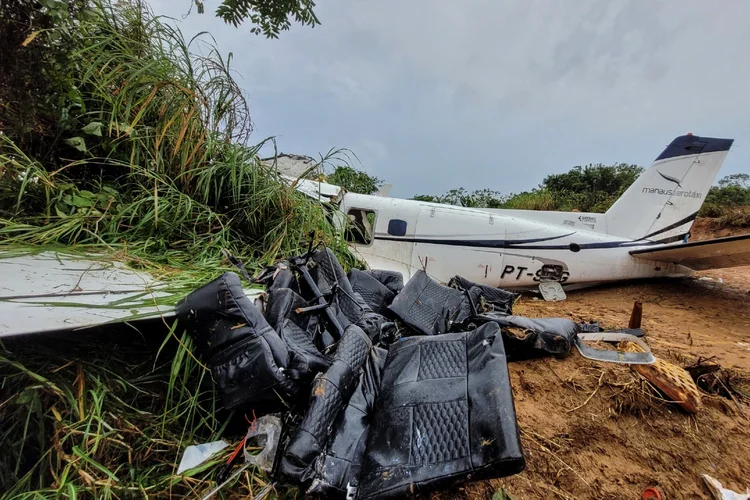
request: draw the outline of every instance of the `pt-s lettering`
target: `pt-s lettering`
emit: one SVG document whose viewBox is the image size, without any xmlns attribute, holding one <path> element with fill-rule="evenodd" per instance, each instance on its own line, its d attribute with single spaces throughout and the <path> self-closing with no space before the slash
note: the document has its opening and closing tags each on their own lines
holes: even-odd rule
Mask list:
<svg viewBox="0 0 750 500">
<path fill-rule="evenodd" d="M 506 265 L 501 274 L 501 280 L 510 274 L 510 279 L 520 280 L 523 275 L 532 276 L 534 281 L 539 282 L 543 269 L 539 269 L 532 275 L 532 273 L 525 273 L 530 268 L 521 266 Z M 559 282 L 563 283 L 569 279 L 569 271 L 563 270 Z"/>
</svg>

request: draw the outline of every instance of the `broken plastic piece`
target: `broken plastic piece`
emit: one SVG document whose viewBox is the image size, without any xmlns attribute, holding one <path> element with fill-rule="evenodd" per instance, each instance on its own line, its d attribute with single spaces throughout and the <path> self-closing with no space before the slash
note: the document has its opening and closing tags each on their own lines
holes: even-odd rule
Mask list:
<svg viewBox="0 0 750 500">
<path fill-rule="evenodd" d="M 538 287 L 541 294 L 545 301 L 561 301 L 566 299 L 566 295 L 560 283 L 556 281 L 552 281 L 548 282 L 541 282 Z"/>
<path fill-rule="evenodd" d="M 228 446 L 228 443 L 222 440 L 196 445 L 192 445 L 187 447 L 184 452 L 176 473 L 180 474 L 203 463 Z"/>
<path fill-rule="evenodd" d="M 266 415 L 257 419 L 256 425 L 249 428 L 245 438 L 245 446 L 243 450 L 244 457 L 247 462 L 267 472 L 271 472 L 273 465 L 281 433 L 282 422 L 278 416 L 272 415 Z M 263 446 L 263 450 L 259 454 L 255 455 L 250 454 L 247 450 L 247 446 L 256 436 L 258 441 L 257 445 Z"/>
<path fill-rule="evenodd" d="M 702 474 L 703 479 L 715 500 L 750 500 L 750 488 L 747 488 L 745 493 L 738 493 L 723 487 L 719 481 L 706 474 Z"/>
<path fill-rule="evenodd" d="M 659 500 L 662 498 L 658 490 L 652 487 L 648 487 L 642 492 L 641 497 L 642 500 L 654 499 Z"/>
<path fill-rule="evenodd" d="M 619 363 L 624 364 L 653 364 L 656 360 L 647 344 L 637 337 L 629 334 L 613 332 L 590 332 L 588 333 L 579 333 L 575 339 L 575 343 L 581 355 L 586 358 L 598 361 Z M 585 344 L 584 341 L 594 341 L 617 342 L 625 341 L 634 343 L 643 348 L 645 352 L 626 352 L 618 350 L 601 349 L 592 347 Z"/>
</svg>

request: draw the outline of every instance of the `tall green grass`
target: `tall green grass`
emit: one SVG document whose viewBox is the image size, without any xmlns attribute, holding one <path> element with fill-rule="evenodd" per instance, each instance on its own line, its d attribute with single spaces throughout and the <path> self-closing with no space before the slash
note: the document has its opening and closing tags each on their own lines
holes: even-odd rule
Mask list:
<svg viewBox="0 0 750 500">
<path fill-rule="evenodd" d="M 4 498 L 136 498 L 197 497 L 210 489 L 218 466 L 232 450 L 227 449 L 215 458 L 179 476 L 175 473 L 185 446 L 244 432 L 236 423 L 245 416 L 233 415 L 220 407 L 214 394 L 210 376 L 190 354 L 190 339 L 183 335 L 178 342 L 171 337 L 161 345 L 152 333 L 157 325 L 150 325 L 139 334 L 126 327 L 112 328 L 65 338 L 54 337 L 5 341 L 0 359 L 1 388 L 0 415 L 4 424 L 0 433 L 4 451 L 0 459 L 0 485 Z M 268 481 L 263 473 L 252 468 L 229 488 L 233 497 L 247 496 L 252 490 L 256 493 Z"/>
<path fill-rule="evenodd" d="M 331 224 L 325 208 L 282 182 L 277 172 L 263 165 L 257 152 L 264 145 L 273 145 L 273 138 L 250 146 L 251 120 L 246 98 L 232 78 L 231 56 L 221 56 L 207 35 L 186 41 L 180 32 L 152 15 L 140 1 L 90 2 L 72 29 L 57 32 L 73 47 L 70 66 L 60 69 L 73 83 L 55 125 L 38 133 L 47 136 L 26 138 L 24 143 L 45 144 L 45 154 L 30 153 L 20 147 L 13 129 L 0 133 L 0 251 L 65 248 L 69 251 L 101 252 L 147 271 L 188 291 L 231 267 L 221 259 L 223 248 L 242 260 L 251 271 L 280 257 L 304 252 L 311 240 L 328 244 L 348 267 L 357 263 Z M 213 440 L 229 432 L 235 417 L 222 410 L 214 394 L 210 374 L 192 355 L 190 342 L 178 325 L 156 322 L 141 330 L 111 326 L 89 335 L 78 331 L 65 336 L 4 342 L 0 354 L 0 420 L 4 423 L 0 432 L 0 488 L 8 498 L 125 498 L 196 497 L 214 487 L 215 466 L 228 452 L 182 477 L 174 473 L 186 445 Z M 232 495 L 245 497 L 263 485 L 263 475 L 248 469 L 231 488 Z M 49 33 L 45 32 L 33 41 L 41 43 Z"/>
<path fill-rule="evenodd" d="M 280 256 L 298 252 L 307 246 L 311 233 L 350 260 L 345 247 L 329 223 L 324 208 L 283 183 L 276 172 L 262 165 L 257 151 L 270 140 L 248 147 L 247 141 L 252 125 L 245 97 L 231 76 L 230 57 L 224 58 L 205 39 L 184 40 L 180 32 L 150 15 L 142 4 L 136 3 L 96 4 L 75 35 L 80 46 L 72 58 L 78 62 L 74 72 L 82 106 L 73 126 L 62 131 L 56 156 L 40 159 L 29 157 L 5 133 L 0 140 L 0 245 L 33 244 L 99 245 L 128 252 L 150 261 L 180 267 L 219 260 L 222 247 L 254 264 L 265 264 Z"/>
</svg>

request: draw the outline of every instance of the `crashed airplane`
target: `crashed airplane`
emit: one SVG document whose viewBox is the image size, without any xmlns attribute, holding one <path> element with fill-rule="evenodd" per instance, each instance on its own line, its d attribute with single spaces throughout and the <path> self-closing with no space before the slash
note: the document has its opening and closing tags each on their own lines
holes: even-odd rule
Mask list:
<svg viewBox="0 0 750 500">
<path fill-rule="evenodd" d="M 341 213 L 346 214 L 358 230 L 346 232 L 349 244 L 371 267 L 401 272 L 407 279 L 420 268 L 437 281 L 446 282 L 456 273 L 475 282 L 507 289 L 536 287 L 543 283 L 586 284 L 655 277 L 678 277 L 691 275 L 693 271 L 750 264 L 750 235 L 745 235 L 688 243 L 690 229 L 733 143 L 732 139 L 701 137 L 689 134 L 675 138 L 605 214 L 591 213 L 470 208 L 342 192 L 334 186 L 320 184 L 320 194 L 337 203 Z M 317 183 L 310 183 L 306 190 L 314 194 Z"/>
<path fill-rule="evenodd" d="M 565 290 L 607 282 L 644 278 L 688 276 L 697 270 L 750 265 L 750 234 L 689 243 L 690 228 L 734 140 L 686 135 L 675 138 L 605 214 L 469 208 L 348 192 L 338 186 L 288 175 L 284 176 L 296 189 L 324 203 L 351 248 L 370 268 L 399 272 L 407 282 L 418 270 L 444 284 L 457 274 L 475 283 L 506 289 L 539 289 L 546 300 L 565 299 Z M 155 305 L 152 296 L 162 296 L 160 285 L 146 273 L 132 271 L 118 264 L 50 253 L 0 257 L 0 268 L 7 279 L 0 293 L 0 336 L 93 326 L 105 322 L 175 314 L 168 299 Z M 67 317 L 61 319 L 57 305 L 66 305 Z"/>
</svg>

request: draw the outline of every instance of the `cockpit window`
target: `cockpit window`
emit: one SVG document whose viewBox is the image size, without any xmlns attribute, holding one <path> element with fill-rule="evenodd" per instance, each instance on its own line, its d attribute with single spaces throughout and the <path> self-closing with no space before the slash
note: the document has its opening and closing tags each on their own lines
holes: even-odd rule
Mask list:
<svg viewBox="0 0 750 500">
<path fill-rule="evenodd" d="M 349 219 L 345 234 L 346 240 L 351 243 L 369 245 L 372 241 L 374 232 L 375 218 L 375 211 L 353 208 L 348 211 L 347 215 Z"/>
</svg>

